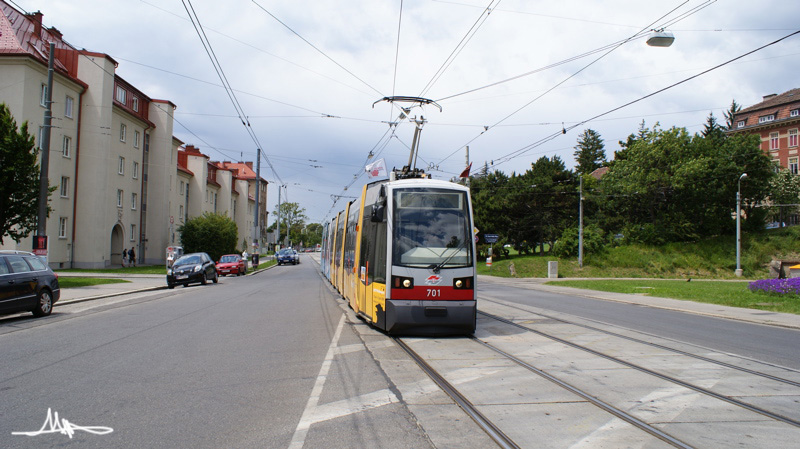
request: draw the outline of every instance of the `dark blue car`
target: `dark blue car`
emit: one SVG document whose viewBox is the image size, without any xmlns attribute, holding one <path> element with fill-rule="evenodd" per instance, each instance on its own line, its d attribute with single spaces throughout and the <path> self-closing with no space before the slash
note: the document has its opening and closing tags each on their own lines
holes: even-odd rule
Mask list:
<svg viewBox="0 0 800 449">
<path fill-rule="evenodd" d="M 293 265 L 298 263 L 298 257 L 296 257 L 294 250 L 288 248 L 280 250 L 277 254 L 276 259 L 278 265 L 287 264 L 293 264 Z"/>
</svg>

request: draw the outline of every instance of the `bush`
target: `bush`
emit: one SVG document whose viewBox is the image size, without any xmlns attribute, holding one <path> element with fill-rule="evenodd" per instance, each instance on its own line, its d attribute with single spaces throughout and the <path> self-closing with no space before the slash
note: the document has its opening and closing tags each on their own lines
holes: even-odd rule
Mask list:
<svg viewBox="0 0 800 449">
<path fill-rule="evenodd" d="M 562 234 L 553 248 L 553 254 L 559 257 L 574 257 L 578 256 L 579 248 L 579 228 L 568 228 Z M 583 241 L 584 253 L 588 252 L 595 253 L 600 252 L 605 248 L 606 242 L 602 230 L 596 226 L 592 225 L 584 228 L 583 233 Z"/>
<path fill-rule="evenodd" d="M 236 244 L 238 229 L 236 223 L 226 215 L 211 213 L 205 213 L 204 215 L 190 219 L 183 225 L 178 228 L 182 244 L 186 253 L 199 252 L 206 252 L 214 261 L 218 261 L 222 255 L 227 254 L 237 253 Z"/>
</svg>

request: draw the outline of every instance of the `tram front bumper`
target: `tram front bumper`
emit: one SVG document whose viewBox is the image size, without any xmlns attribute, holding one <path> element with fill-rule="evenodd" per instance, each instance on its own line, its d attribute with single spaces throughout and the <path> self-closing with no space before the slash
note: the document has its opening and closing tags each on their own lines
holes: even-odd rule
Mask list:
<svg viewBox="0 0 800 449">
<path fill-rule="evenodd" d="M 385 317 L 386 331 L 391 334 L 436 336 L 441 335 L 470 335 L 474 333 L 476 325 L 476 301 L 472 300 L 457 301 L 403 300 L 386 300 L 386 306 Z"/>
</svg>

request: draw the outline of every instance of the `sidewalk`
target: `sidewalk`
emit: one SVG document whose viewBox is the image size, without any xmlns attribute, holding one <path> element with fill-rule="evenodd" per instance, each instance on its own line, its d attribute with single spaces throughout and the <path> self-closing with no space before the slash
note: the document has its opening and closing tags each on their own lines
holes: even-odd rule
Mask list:
<svg viewBox="0 0 800 449">
<path fill-rule="evenodd" d="M 556 286 L 543 284 L 553 279 L 539 278 L 502 278 L 483 275 L 478 275 L 478 289 L 485 291 L 486 284 L 504 285 L 533 290 L 546 291 L 551 293 L 578 296 L 609 301 L 620 302 L 720 318 L 735 320 L 757 324 L 769 325 L 800 330 L 800 315 L 734 307 L 667 298 L 662 298 L 636 294 L 625 294 Z M 568 280 L 566 277 L 557 280 Z"/>
</svg>

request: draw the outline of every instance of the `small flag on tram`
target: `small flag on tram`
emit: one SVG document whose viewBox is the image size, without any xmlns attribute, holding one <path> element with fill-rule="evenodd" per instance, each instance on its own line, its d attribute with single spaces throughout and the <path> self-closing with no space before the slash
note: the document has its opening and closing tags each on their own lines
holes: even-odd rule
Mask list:
<svg viewBox="0 0 800 449">
<path fill-rule="evenodd" d="M 462 178 L 469 177 L 470 170 L 471 168 L 472 162 L 470 162 L 466 169 L 458 176 Z"/>
<path fill-rule="evenodd" d="M 372 178 L 380 176 L 388 176 L 385 164 L 385 160 L 382 158 L 366 166 L 365 169 L 367 173 L 369 178 Z"/>
</svg>

